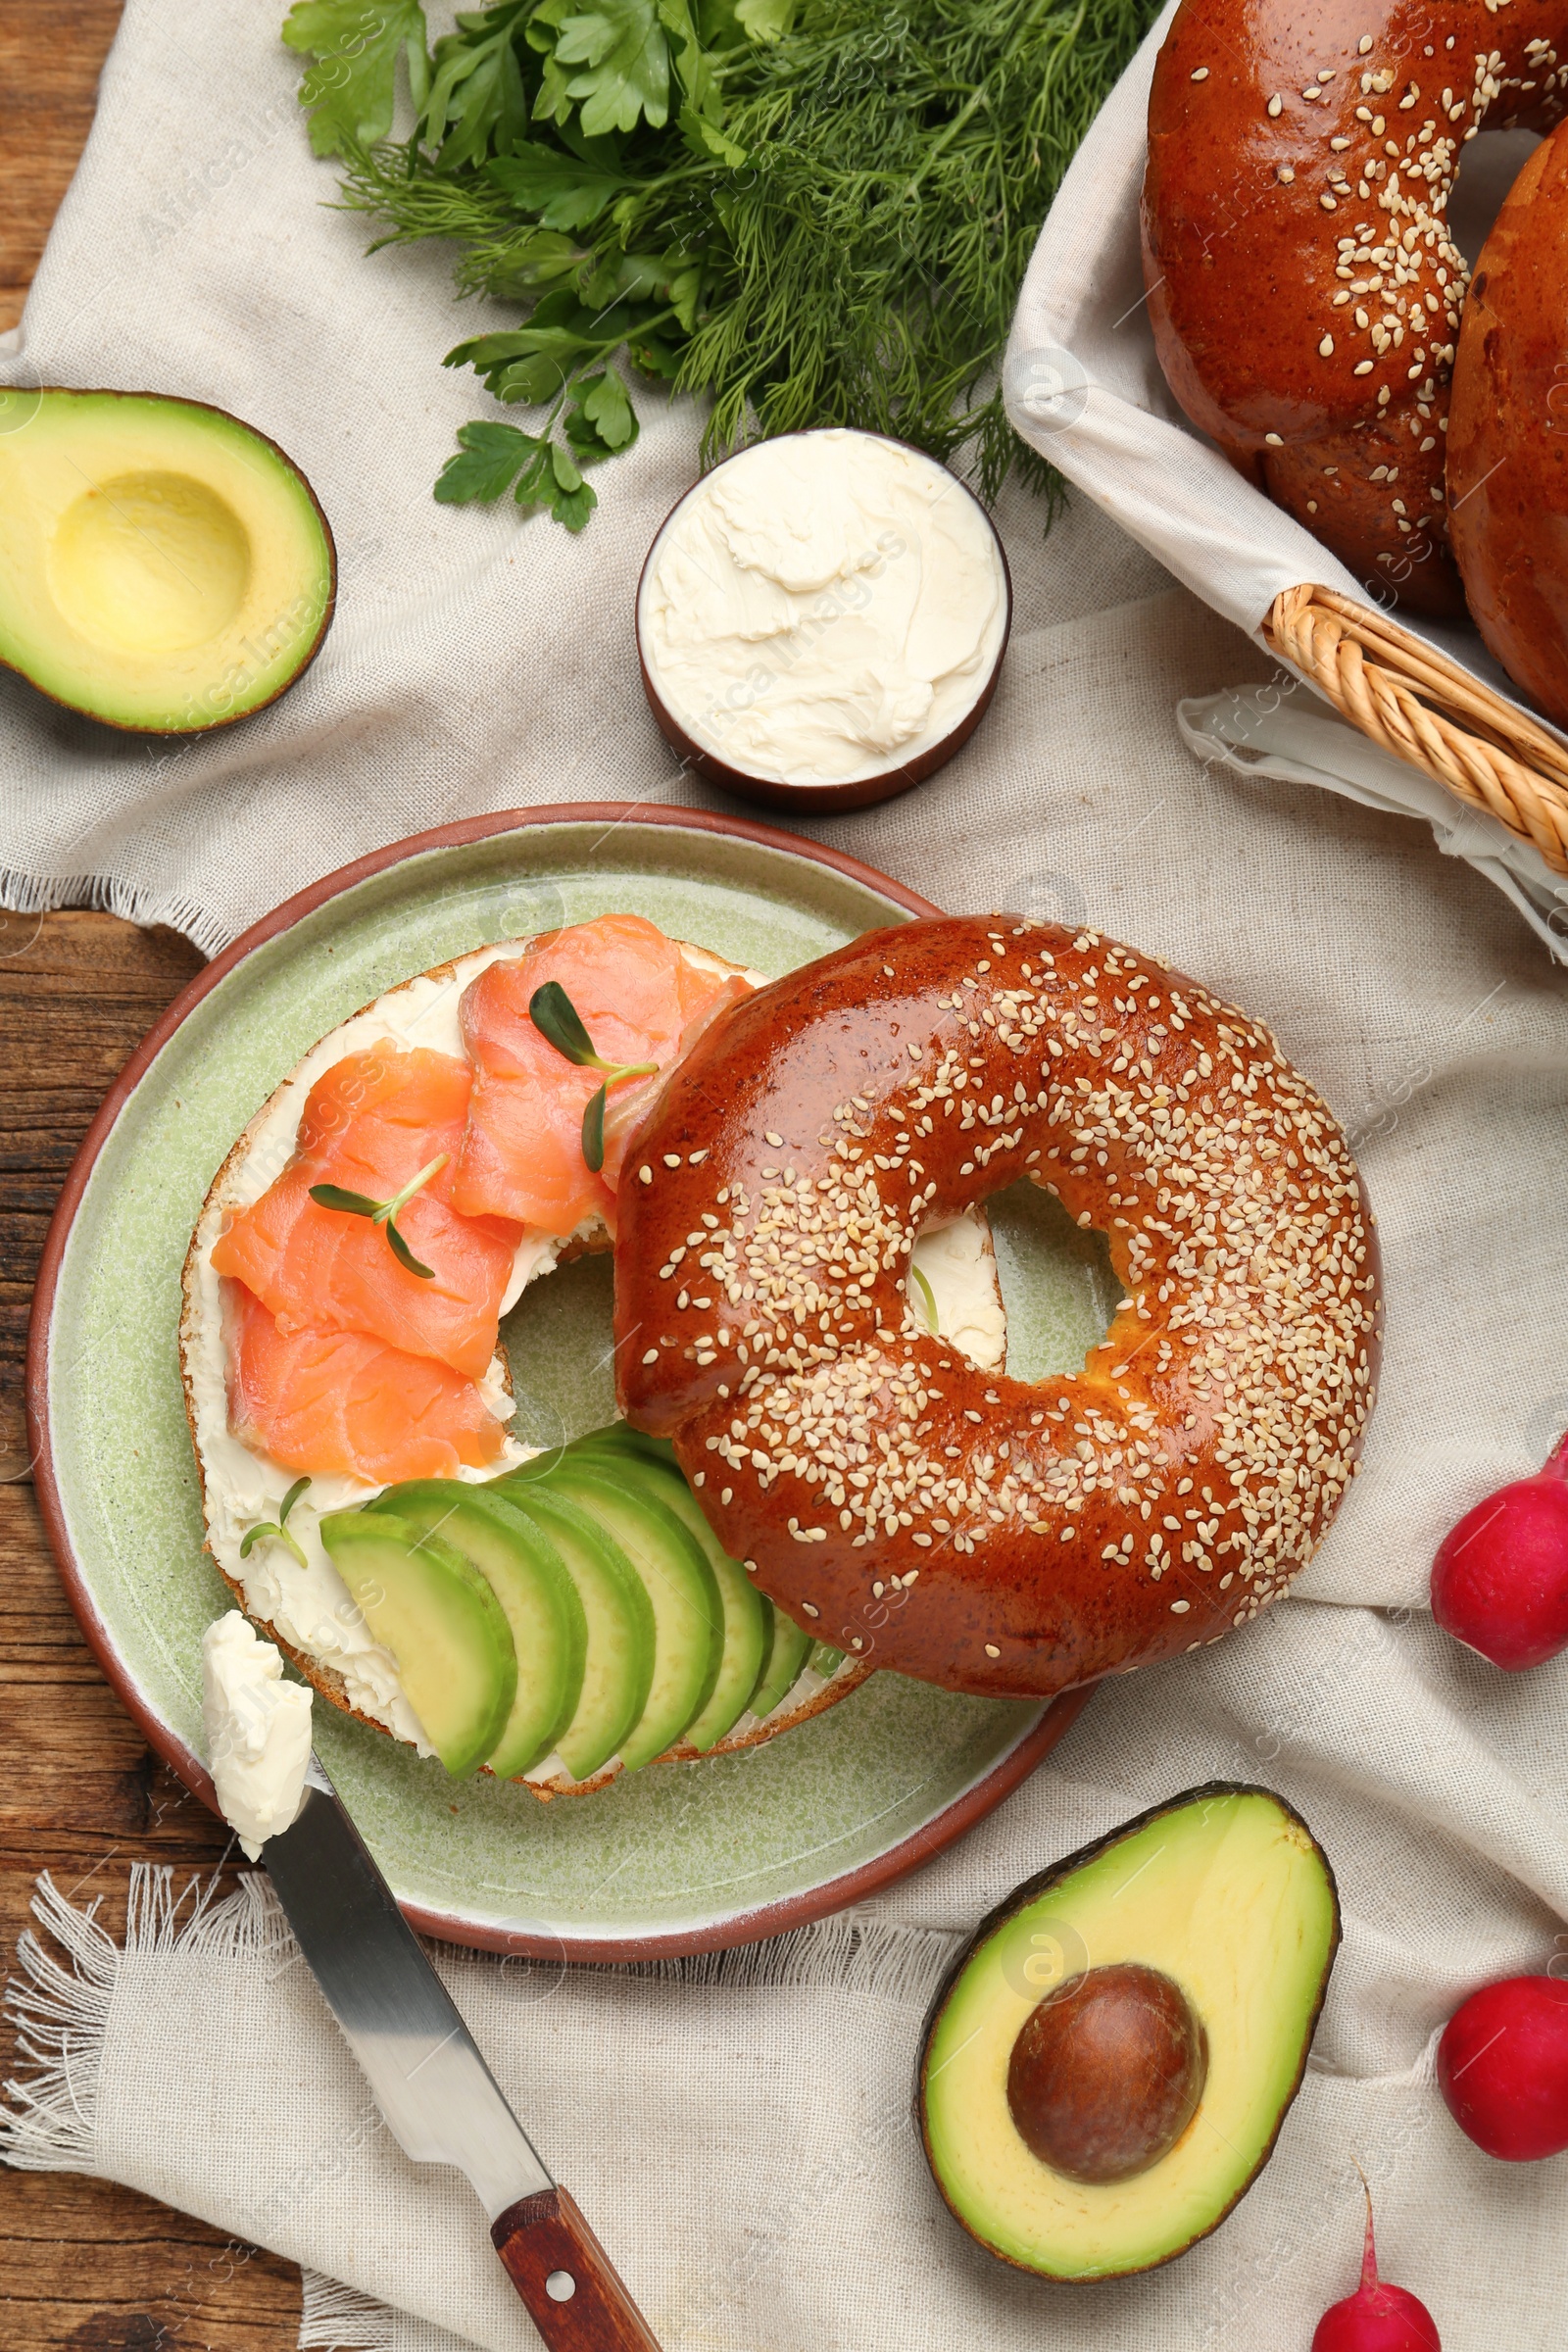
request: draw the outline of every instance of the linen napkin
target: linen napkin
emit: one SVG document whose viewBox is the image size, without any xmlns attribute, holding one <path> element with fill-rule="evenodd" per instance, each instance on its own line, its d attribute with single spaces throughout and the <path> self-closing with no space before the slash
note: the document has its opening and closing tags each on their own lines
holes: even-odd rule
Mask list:
<svg viewBox="0 0 1568 2352">
<path fill-rule="evenodd" d="M 1430 2304 L 1447 2352 L 1544 2352 L 1562 2340 L 1564 2162 L 1506 2168 L 1479 2154 L 1452 2125 L 1432 2082 L 1432 2039 L 1461 1993 L 1482 1979 L 1545 1965 L 1568 1946 L 1568 1845 L 1558 1729 L 1568 1665 L 1529 1682 L 1492 1672 L 1420 1620 L 1295 1602 L 1196 1658 L 1103 1688 L 1052 1761 L 954 1851 L 859 1912 L 746 1951 L 636 1969 L 569 1969 L 441 1950 L 441 1973 L 543 2155 L 576 2195 L 669 2352 L 1293 2352 L 1358 2273 L 1361 2222 L 1357 2160 L 1372 2182 L 1385 2272 Z M 1307 2081 L 1260 2181 L 1214 2235 L 1170 2268 L 1121 2282 L 1052 2286 L 1008 2270 L 972 2246 L 943 2206 L 920 2154 L 910 2098 L 924 2010 L 965 1933 L 1018 1879 L 1176 1789 L 1215 1776 L 1266 1781 L 1298 1804 L 1334 1858 L 1347 1931 Z M 396 2352 L 510 2351 L 537 2340 L 491 2252 L 482 2215 L 459 2176 L 410 2165 L 389 2137 L 258 1872 L 228 1903 L 177 1912 L 166 1873 L 143 1876 L 122 1954 L 50 1890 L 39 1912 L 62 1967 L 29 1950 L 17 2008 L 45 2063 L 0 2147 L 13 2163 L 67 2164 L 124 2181 L 308 2266 L 304 2345 L 375 2343 Z"/>
<path fill-rule="evenodd" d="M 804 828 L 960 910 L 1007 906 L 1097 926 L 1165 956 L 1266 1021 L 1348 1125 L 1379 1215 L 1389 1310 L 1383 1384 L 1361 1476 L 1296 1598 L 1215 1650 L 1101 1693 L 1057 1755 L 987 1824 L 856 1925 L 708 1971 L 538 1979 L 487 1959 L 448 1961 L 483 2046 L 671 2341 L 754 2352 L 812 2345 L 1289 2346 L 1355 2274 L 1357 2155 L 1377 2187 L 1388 2268 L 1429 2300 L 1454 2349 L 1545 2346 L 1568 2295 L 1561 2167 L 1490 2166 L 1453 2132 L 1422 2071 L 1433 2029 L 1471 1984 L 1550 1960 L 1568 1904 L 1560 1664 L 1506 1680 L 1445 1642 L 1420 1612 L 1435 1542 L 1488 1489 L 1536 1465 L 1568 1418 L 1568 1235 L 1556 1210 L 1568 1072 L 1563 979 L 1509 905 L 1407 818 L 1183 742 L 1172 711 L 1259 687 L 1289 710 L 1301 691 L 1086 501 L 1044 540 L 1039 510 L 1020 497 L 1001 511 L 1016 590 L 1016 628 L 997 703 L 968 749 L 926 786 L 879 808 Z M 169 749 L 108 739 L 0 678 L 0 858 L 13 904 L 97 899 L 218 947 L 288 891 L 365 849 L 460 813 L 577 797 L 718 805 L 672 762 L 643 707 L 630 637 L 630 592 L 647 539 L 695 466 L 696 417 L 646 393 L 639 448 L 598 475 L 603 505 L 579 542 L 546 520 L 435 508 L 427 489 L 460 421 L 487 406 L 439 357 L 485 314 L 450 301 L 439 252 L 361 253 L 366 224 L 324 208 L 333 178 L 306 153 L 271 8 L 231 0 L 184 11 L 129 0 L 94 136 L 28 303 L 23 359 L 46 380 L 174 389 L 231 407 L 282 441 L 316 481 L 343 552 L 342 612 L 321 659 L 293 695 L 227 734 Z M 1052 2290 L 999 2272 L 958 2235 L 926 2181 L 905 2117 L 921 2005 L 937 1958 L 1014 1882 L 1144 1805 L 1217 1772 L 1280 1786 L 1318 1830 L 1346 1887 L 1348 1932 L 1310 2081 L 1260 2185 L 1209 2243 L 1164 2274 L 1103 2290 Z M 293 2255 L 338 2286 L 312 2303 L 313 2341 L 347 2341 L 344 2292 L 413 2317 L 360 2319 L 403 2346 L 433 2326 L 481 2345 L 522 2340 L 462 2186 L 401 2167 L 303 1977 L 256 1907 L 180 1946 L 159 1893 L 124 1960 L 56 1913 L 79 1958 L 40 1984 L 36 2044 L 64 2067 L 7 2141 L 14 2158 L 105 2170 Z"/>
</svg>

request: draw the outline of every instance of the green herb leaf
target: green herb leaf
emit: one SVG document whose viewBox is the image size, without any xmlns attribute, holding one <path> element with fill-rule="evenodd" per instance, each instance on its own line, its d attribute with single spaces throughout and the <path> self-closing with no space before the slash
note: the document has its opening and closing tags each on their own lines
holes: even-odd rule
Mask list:
<svg viewBox="0 0 1568 2352">
<path fill-rule="evenodd" d="M 734 13 L 742 28 L 751 39 L 760 43 L 772 43 L 781 39 L 793 29 L 799 0 L 734 0 Z"/>
<path fill-rule="evenodd" d="M 630 183 L 618 172 L 602 169 L 538 143 L 518 146 L 510 154 L 493 160 L 486 168 L 488 176 L 521 212 L 537 216 L 543 227 L 561 232 L 587 227 L 599 219 L 616 194 Z"/>
<path fill-rule="evenodd" d="M 436 42 L 434 71 L 420 120 L 420 132 L 429 145 L 439 147 L 438 168 L 449 172 L 483 162 L 493 148 L 504 153 L 525 140 L 529 123 L 529 92 L 524 82 L 515 45 L 519 11 L 514 5 L 459 16 L 460 30 Z"/>
<path fill-rule="evenodd" d="M 689 150 L 703 162 L 716 162 L 733 171 L 746 166 L 747 154 L 717 123 L 704 117 L 689 105 L 681 109 L 678 119 L 678 127 Z"/>
<path fill-rule="evenodd" d="M 608 367 L 602 373 L 587 379 L 581 387 L 581 410 L 610 449 L 616 450 L 630 446 L 637 436 L 638 422 L 624 385 L 613 368 Z"/>
<path fill-rule="evenodd" d="M 434 1280 L 434 1270 L 424 1264 L 416 1257 L 395 1223 L 388 1220 L 385 1226 L 386 1238 L 394 1255 L 407 1270 L 420 1279 Z"/>
<path fill-rule="evenodd" d="M 529 1002 L 529 1017 L 535 1027 L 564 1058 L 576 1065 L 600 1068 L 608 1066 L 600 1060 L 589 1035 L 564 988 L 558 982 L 548 981 L 535 991 Z"/>
<path fill-rule="evenodd" d="M 669 54 L 656 0 L 595 0 L 578 14 L 566 14 L 571 0 L 546 0 L 534 18 L 559 25 L 553 63 L 557 71 L 571 69 L 564 83 L 565 94 L 578 105 L 582 129 L 590 136 L 633 130 L 642 119 L 657 129 L 664 124 L 668 115 Z"/>
<path fill-rule="evenodd" d="M 510 488 L 523 464 L 537 453 L 541 445 L 537 438 L 508 424 L 478 420 L 459 427 L 460 453 L 448 459 L 434 487 L 433 495 L 440 503 L 461 504 L 497 501 Z"/>
<path fill-rule="evenodd" d="M 541 440 L 536 458 L 528 466 L 518 480 L 514 494 L 517 505 L 527 513 L 554 501 L 556 491 L 550 458 L 550 444 Z"/>
<path fill-rule="evenodd" d="M 604 1125 L 608 1093 L 607 1086 L 603 1083 L 591 1098 L 584 1111 L 581 1129 L 581 1146 L 585 1162 L 592 1172 L 602 1173 L 605 1155 Z"/>
<path fill-rule="evenodd" d="M 555 481 L 560 490 L 568 493 L 576 492 L 583 487 L 582 475 L 568 453 L 558 444 L 552 444 L 551 457 Z"/>
<path fill-rule="evenodd" d="M 367 1217 L 374 1221 L 379 1219 L 382 1204 L 371 1198 L 326 1183 L 310 1187 L 310 1198 L 319 1205 L 330 1210 Z"/>
<path fill-rule="evenodd" d="M 318 1205 L 339 1212 L 367 1217 L 371 1223 L 384 1226 L 387 1242 L 395 1257 L 412 1273 L 424 1280 L 434 1280 L 434 1271 L 416 1258 L 394 1221 L 404 1207 L 447 1162 L 449 1154 L 443 1152 L 434 1157 L 389 1200 L 381 1202 L 325 1182 L 309 1188 L 309 1198 Z"/>
<path fill-rule="evenodd" d="M 591 485 L 580 481 L 578 488 L 572 492 L 558 488 L 552 501 L 552 512 L 555 518 L 575 535 L 582 530 L 598 503 L 597 494 Z"/>
<path fill-rule="evenodd" d="M 595 1172 L 602 1170 L 605 1151 L 604 1124 L 608 1088 L 625 1078 L 658 1074 L 658 1061 L 621 1066 L 607 1062 L 598 1054 L 581 1019 L 562 984 L 550 980 L 535 991 L 529 1002 L 529 1016 L 544 1038 L 570 1062 L 605 1072 L 604 1082 L 586 1104 L 582 1124 L 582 1147 L 586 1163 Z M 593 491 L 583 484 L 581 494 L 593 501 Z"/>
<path fill-rule="evenodd" d="M 264 1538 L 281 1541 L 303 1568 L 309 1566 L 307 1557 L 298 1542 L 287 1530 L 288 1516 L 300 1496 L 313 1481 L 308 1474 L 295 1481 L 281 1500 L 276 1522 L 258 1522 L 248 1529 L 240 1544 L 239 1552 L 241 1559 L 247 1558 L 256 1543 Z"/>
<path fill-rule="evenodd" d="M 297 1501 L 312 1482 L 311 1476 L 307 1474 L 296 1480 L 286 1493 L 279 1507 L 279 1523 L 286 1525 L 289 1514 Z"/>
<path fill-rule="evenodd" d="M 299 101 L 310 114 L 310 140 L 317 155 L 339 154 L 352 147 L 367 147 L 386 137 L 392 126 L 398 59 L 406 49 L 423 56 L 426 36 L 423 11 L 416 0 L 296 0 L 281 29 L 284 44 L 315 57 L 300 84 Z"/>
<path fill-rule="evenodd" d="M 713 69 L 700 39 L 687 0 L 658 0 L 659 20 L 677 45 L 674 60 L 676 75 L 686 95 L 688 109 L 696 116 L 719 120 L 723 109 Z"/>
<path fill-rule="evenodd" d="M 917 1310 L 922 1316 L 933 1336 L 937 1335 L 939 1330 L 938 1309 L 932 1286 L 922 1270 L 911 1262 L 908 1270 L 910 1286 L 917 1295 Z"/>
<path fill-rule="evenodd" d="M 573 452 L 583 466 L 595 464 L 631 445 L 638 435 L 638 421 L 620 378 L 611 368 L 580 379 L 569 388 L 569 406 L 563 425 Z"/>
<path fill-rule="evenodd" d="M 654 336 L 641 336 L 627 340 L 627 353 L 633 364 L 644 373 L 669 380 L 675 379 L 681 372 L 682 355 L 662 338 Z"/>
</svg>

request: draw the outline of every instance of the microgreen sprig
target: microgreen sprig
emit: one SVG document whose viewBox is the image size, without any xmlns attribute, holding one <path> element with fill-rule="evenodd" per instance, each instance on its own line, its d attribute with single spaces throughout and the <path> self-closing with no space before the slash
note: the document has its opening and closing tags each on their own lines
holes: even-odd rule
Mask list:
<svg viewBox="0 0 1568 2352">
<path fill-rule="evenodd" d="M 288 1532 L 287 1522 L 291 1509 L 312 1481 L 309 1475 L 300 1477 L 289 1489 L 282 1499 L 275 1522 L 259 1522 L 251 1526 L 242 1539 L 239 1548 L 240 1559 L 246 1558 L 259 1539 L 271 1538 L 278 1540 L 288 1548 L 302 1567 L 309 1567 L 306 1554 L 296 1539 Z"/>
<path fill-rule="evenodd" d="M 394 1220 L 410 1200 L 446 1165 L 450 1154 L 442 1152 L 427 1163 L 391 1199 L 382 1202 L 325 1182 L 310 1188 L 310 1199 L 324 1208 L 361 1216 L 384 1227 L 388 1244 L 399 1262 L 419 1279 L 433 1279 L 435 1271 L 416 1258 Z"/>
<path fill-rule="evenodd" d="M 911 1262 L 909 1269 L 909 1282 L 918 1294 L 918 1310 L 933 1336 L 939 1334 L 939 1323 L 937 1303 L 932 1286 L 922 1270 Z"/>
<path fill-rule="evenodd" d="M 599 1055 L 581 1019 L 562 984 L 550 980 L 534 992 L 529 1004 L 530 1020 L 548 1042 L 571 1063 L 604 1072 L 603 1081 L 584 1110 L 581 1133 L 583 1153 L 587 1166 L 596 1173 L 603 1169 L 605 1154 L 604 1125 L 609 1087 L 626 1078 L 658 1074 L 658 1061 L 620 1065 L 612 1064 Z"/>
</svg>

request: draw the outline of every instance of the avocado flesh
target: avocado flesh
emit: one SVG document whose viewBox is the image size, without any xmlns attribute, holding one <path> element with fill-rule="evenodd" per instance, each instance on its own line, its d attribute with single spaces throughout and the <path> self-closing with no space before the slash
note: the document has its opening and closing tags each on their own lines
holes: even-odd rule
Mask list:
<svg viewBox="0 0 1568 2352">
<path fill-rule="evenodd" d="M 501 1497 L 460 1481 L 408 1482 L 388 1489 L 368 1507 L 392 1512 L 423 1538 L 434 1533 L 460 1549 L 487 1580 L 508 1617 L 518 1665 L 514 1703 L 494 1751 L 485 1760 L 492 1773 L 505 1780 L 524 1773 L 551 1753 L 574 1714 L 581 1691 L 588 1635 L 583 1607 L 563 1560 L 535 1522 Z"/>
<path fill-rule="evenodd" d="M 448 1773 L 459 1778 L 475 1771 L 494 1749 L 513 1706 L 518 1669 L 509 1621 L 485 1578 L 459 1549 L 436 1535 L 424 1535 L 390 1511 L 351 1510 L 325 1515 L 319 1523 L 322 1542 L 372 1635 L 395 1658 L 405 1695 Z"/>
<path fill-rule="evenodd" d="M 269 439 L 220 410 L 161 395 L 45 389 L 27 419 L 0 437 L 0 660 L 56 701 L 116 727 L 150 732 L 190 732 L 227 723 L 272 701 L 309 665 L 330 620 L 336 587 L 332 536 L 304 475 Z"/>
<path fill-rule="evenodd" d="M 572 1780 L 585 1781 L 613 1758 L 644 1712 L 654 1672 L 656 1629 L 653 1610 L 640 1577 L 621 1549 L 585 1511 L 564 1496 L 515 1490 L 505 1496 L 532 1523 L 537 1524 L 555 1546 L 574 1584 L 584 1612 L 587 1636 L 581 1688 L 575 1711 L 555 1744 Z"/>
<path fill-rule="evenodd" d="M 1054 2278 L 1089 2280 L 1151 2268 L 1184 2251 L 1221 2222 L 1262 2166 L 1298 2086 L 1340 1934 L 1333 1873 L 1302 1822 L 1269 1790 L 1216 1785 L 1172 1801 L 1026 1885 L 984 1924 L 937 1998 L 921 2067 L 920 2108 L 927 2157 L 946 2201 L 973 2236 L 1012 2264 Z M 1051 2170 L 1031 2153 L 1014 2125 L 1005 2090 L 1011 2051 L 1024 2022 L 1054 1985 L 1065 1950 L 1070 1973 L 1132 1960 L 1163 1972 L 1183 1989 L 1207 2037 L 1208 2069 L 1197 2114 L 1173 2147 L 1147 2171 L 1114 2183 L 1089 2186 Z"/>
<path fill-rule="evenodd" d="M 768 1647 L 760 1669 L 758 1684 L 749 1702 L 751 1711 L 760 1721 L 769 1715 L 794 1687 L 813 1650 L 812 1637 L 801 1629 L 777 1604 L 773 1604 Z"/>
<path fill-rule="evenodd" d="M 674 1744 L 707 1704 L 716 1680 L 722 1650 L 723 1611 L 714 1575 L 704 1551 L 671 1510 L 628 1482 L 621 1467 L 573 1458 L 569 1448 L 530 1482 L 524 1470 L 514 1474 L 522 1503 L 540 1490 L 579 1505 L 611 1538 L 632 1563 L 648 1594 L 656 1625 L 653 1674 L 643 1713 L 620 1745 L 622 1768 L 636 1770 Z"/>
<path fill-rule="evenodd" d="M 726 1735 L 746 1709 L 759 1678 L 769 1631 L 762 1600 L 741 1564 L 724 1552 L 682 1474 L 673 1462 L 630 1447 L 600 1444 L 601 1432 L 568 1447 L 568 1457 L 613 1467 L 629 1491 L 639 1491 L 663 1503 L 682 1523 L 704 1552 L 714 1575 L 723 1614 L 719 1670 L 708 1702 L 682 1735 L 686 1743 L 705 1754 Z"/>
</svg>

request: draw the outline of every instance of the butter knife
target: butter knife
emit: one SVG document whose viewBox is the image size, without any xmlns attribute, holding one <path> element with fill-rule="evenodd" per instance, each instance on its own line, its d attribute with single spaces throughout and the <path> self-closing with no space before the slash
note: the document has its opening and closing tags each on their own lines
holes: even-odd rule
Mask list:
<svg viewBox="0 0 1568 2352">
<path fill-rule="evenodd" d="M 498 2253 L 549 2352 L 659 2352 L 657 2340 L 569 2193 L 556 2181 L 514 2114 L 318 1760 L 312 1755 L 301 1811 L 290 1828 L 266 1841 L 262 1854 L 298 1943 L 368 2081 L 388 2129 L 414 2162 L 449 2164 L 466 2175 L 486 2212 Z"/>
</svg>

